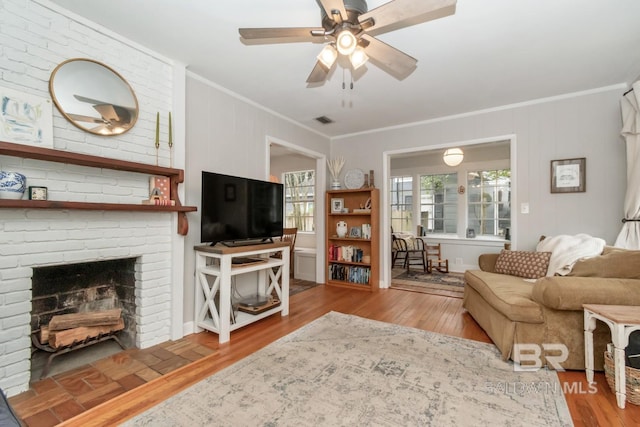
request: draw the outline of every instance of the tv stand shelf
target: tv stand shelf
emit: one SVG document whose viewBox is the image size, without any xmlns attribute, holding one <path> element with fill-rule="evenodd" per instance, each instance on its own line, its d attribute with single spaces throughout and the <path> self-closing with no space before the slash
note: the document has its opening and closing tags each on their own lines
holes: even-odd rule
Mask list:
<svg viewBox="0 0 640 427">
<path fill-rule="evenodd" d="M 186 212 L 192 212 L 198 209 L 194 206 L 182 206 L 178 196 L 178 185 L 184 181 L 184 170 L 108 158 L 39 147 L 30 146 L 0 141 L 0 155 L 10 156 L 61 163 L 154 175 L 170 177 L 170 198 L 176 202 L 175 206 L 162 206 L 135 204 L 101 203 L 61 201 L 9 200 L 0 199 L 0 208 L 51 209 L 96 210 L 119 211 L 164 212 L 178 212 L 178 233 L 185 236 L 188 231 L 188 222 L 186 216 Z"/>
<path fill-rule="evenodd" d="M 274 243 L 235 247 L 200 245 L 194 247 L 196 256 L 195 301 L 196 326 L 218 334 L 220 344 L 230 341 L 230 332 L 273 314 L 280 312 L 282 316 L 287 316 L 289 309 L 289 242 L 276 242 Z M 266 310 L 253 314 L 240 311 L 233 313 L 231 284 L 232 276 L 258 272 L 258 288 L 260 297 L 269 297 L 275 290 L 280 303 Z M 262 262 L 257 262 L 240 265 L 233 265 L 232 258 L 248 258 L 260 258 Z M 281 252 L 282 258 L 274 258 L 269 256 L 275 252 Z"/>
</svg>

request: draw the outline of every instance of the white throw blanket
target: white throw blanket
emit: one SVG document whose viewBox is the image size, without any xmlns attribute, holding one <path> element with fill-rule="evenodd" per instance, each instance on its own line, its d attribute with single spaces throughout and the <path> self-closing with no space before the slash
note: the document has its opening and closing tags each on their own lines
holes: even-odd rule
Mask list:
<svg viewBox="0 0 640 427">
<path fill-rule="evenodd" d="M 571 272 L 573 265 L 580 259 L 596 256 L 601 254 L 606 244 L 603 239 L 593 237 L 586 234 L 579 234 L 574 236 L 564 235 L 560 235 L 546 238 L 538 243 L 536 250 L 540 252 L 552 252 L 547 273 L 547 276 L 560 275 L 566 275 Z"/>
</svg>

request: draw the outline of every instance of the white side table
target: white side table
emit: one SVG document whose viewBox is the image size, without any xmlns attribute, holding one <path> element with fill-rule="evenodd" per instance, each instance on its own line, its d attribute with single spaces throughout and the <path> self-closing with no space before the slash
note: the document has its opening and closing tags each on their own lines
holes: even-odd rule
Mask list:
<svg viewBox="0 0 640 427">
<path fill-rule="evenodd" d="M 626 400 L 625 350 L 628 345 L 630 334 L 634 331 L 640 330 L 640 306 L 601 305 L 593 304 L 583 304 L 584 314 L 585 360 L 587 381 L 593 384 L 594 372 L 593 374 L 594 364 L 593 333 L 596 327 L 596 319 L 600 320 L 609 326 L 615 351 L 612 356 L 615 368 L 615 375 L 614 380 L 617 403 L 620 408 L 624 408 Z"/>
</svg>

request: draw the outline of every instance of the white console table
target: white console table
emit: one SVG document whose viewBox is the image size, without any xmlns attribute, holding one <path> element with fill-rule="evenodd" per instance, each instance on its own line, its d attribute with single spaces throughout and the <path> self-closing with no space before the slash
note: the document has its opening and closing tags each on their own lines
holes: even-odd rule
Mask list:
<svg viewBox="0 0 640 427">
<path fill-rule="evenodd" d="M 204 245 L 195 246 L 196 262 L 196 287 L 195 292 L 196 326 L 218 334 L 220 343 L 228 342 L 230 338 L 230 332 L 278 312 L 287 317 L 289 309 L 289 242 L 276 242 L 272 243 L 247 246 L 229 247 L 218 244 L 214 246 Z M 235 322 L 231 323 L 232 308 L 231 293 L 232 276 L 249 273 L 258 272 L 258 294 L 264 296 L 270 296 L 275 289 L 280 301 L 280 305 L 258 314 L 253 314 L 238 312 L 235 318 Z M 261 262 L 232 266 L 232 259 L 236 257 L 262 258 Z M 281 258 L 269 257 L 276 252 L 282 252 Z M 216 307 L 215 298 L 219 291 L 219 303 Z"/>
</svg>

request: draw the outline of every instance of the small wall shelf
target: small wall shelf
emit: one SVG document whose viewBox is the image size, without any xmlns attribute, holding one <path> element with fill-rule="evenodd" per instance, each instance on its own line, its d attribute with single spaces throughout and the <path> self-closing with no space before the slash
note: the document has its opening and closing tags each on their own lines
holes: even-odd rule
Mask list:
<svg viewBox="0 0 640 427">
<path fill-rule="evenodd" d="M 198 209 L 194 206 L 182 206 L 178 196 L 178 185 L 184 181 L 184 170 L 95 156 L 52 149 L 16 144 L 0 141 L 0 155 L 17 157 L 84 166 L 170 177 L 170 198 L 175 201 L 175 206 L 163 206 L 135 204 L 101 203 L 63 201 L 10 200 L 0 199 L 0 208 L 51 209 L 96 210 L 118 211 L 177 212 L 178 216 L 178 233 L 185 236 L 188 232 L 188 222 L 186 216 L 186 212 L 192 212 Z"/>
</svg>

